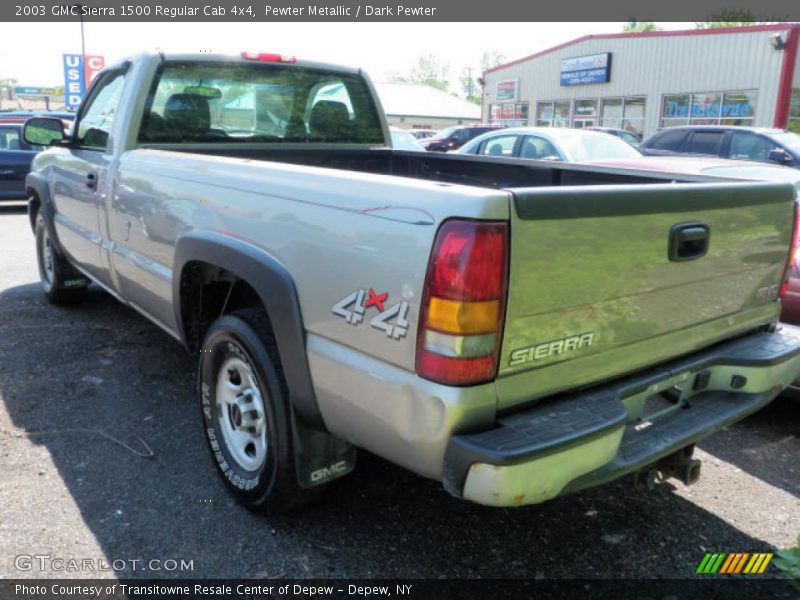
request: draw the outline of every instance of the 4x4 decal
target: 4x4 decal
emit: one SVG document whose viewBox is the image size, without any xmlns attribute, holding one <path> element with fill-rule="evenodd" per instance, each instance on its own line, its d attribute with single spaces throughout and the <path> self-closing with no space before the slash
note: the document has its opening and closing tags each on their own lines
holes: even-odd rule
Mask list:
<svg viewBox="0 0 800 600">
<path fill-rule="evenodd" d="M 370 287 L 369 290 L 359 289 L 348 295 L 333 306 L 332 311 L 335 315 L 343 317 L 350 324 L 356 326 L 364 320 L 367 310 L 374 307 L 379 313 L 370 319 L 370 325 L 385 332 L 388 337 L 397 340 L 406 335 L 409 324 L 407 320 L 409 305 L 407 301 L 397 303 L 386 308 L 383 303 L 388 300 L 389 292 L 377 293 Z"/>
</svg>

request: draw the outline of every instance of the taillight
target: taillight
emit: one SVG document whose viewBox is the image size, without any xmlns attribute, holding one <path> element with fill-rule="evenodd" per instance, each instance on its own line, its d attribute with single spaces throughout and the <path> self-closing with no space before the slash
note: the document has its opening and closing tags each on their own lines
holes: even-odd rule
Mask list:
<svg viewBox="0 0 800 600">
<path fill-rule="evenodd" d="M 296 62 L 296 58 L 293 56 L 270 53 L 242 52 L 241 55 L 242 59 L 264 62 L 275 62 L 292 63 Z"/>
<path fill-rule="evenodd" d="M 444 223 L 437 234 L 427 272 L 421 309 L 416 362 L 417 373 L 422 377 L 445 384 L 470 385 L 492 380 L 496 375 L 507 283 L 508 245 L 508 228 L 506 223 L 452 220 Z"/>
<path fill-rule="evenodd" d="M 794 215 L 793 230 L 790 249 L 783 280 L 779 293 L 779 297 L 783 298 L 788 290 L 790 277 L 794 266 L 797 250 L 798 243 L 800 242 L 800 204 L 795 201 L 794 208 Z"/>
</svg>

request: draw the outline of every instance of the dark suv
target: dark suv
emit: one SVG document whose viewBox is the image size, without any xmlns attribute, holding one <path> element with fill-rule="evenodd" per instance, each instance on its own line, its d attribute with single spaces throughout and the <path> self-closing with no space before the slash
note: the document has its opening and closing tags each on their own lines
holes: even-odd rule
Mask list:
<svg viewBox="0 0 800 600">
<path fill-rule="evenodd" d="M 645 155 L 708 155 L 726 158 L 748 160 L 800 168 L 800 135 L 777 129 L 735 126 L 681 126 L 662 129 L 642 142 L 637 148 Z"/>
<path fill-rule="evenodd" d="M 434 151 L 445 152 L 458 149 L 472 139 L 486 132 L 504 128 L 506 126 L 498 125 L 479 124 L 479 125 L 450 127 L 425 140 L 420 140 L 420 143 L 429 151 Z"/>
</svg>

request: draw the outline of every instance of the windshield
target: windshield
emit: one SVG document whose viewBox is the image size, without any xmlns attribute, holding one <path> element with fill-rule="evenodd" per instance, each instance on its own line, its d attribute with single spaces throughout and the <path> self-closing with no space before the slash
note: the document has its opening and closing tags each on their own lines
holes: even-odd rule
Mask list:
<svg viewBox="0 0 800 600">
<path fill-rule="evenodd" d="M 617 137 L 605 134 L 593 133 L 594 134 L 570 135 L 559 136 L 557 142 L 570 157 L 572 161 L 577 162 L 611 159 L 630 158 L 637 158 L 643 155 L 628 143 Z"/>
<path fill-rule="evenodd" d="M 800 135 L 790 132 L 785 133 L 771 134 L 771 137 L 776 141 L 789 148 L 796 153 L 800 153 Z"/>
<path fill-rule="evenodd" d="M 141 142 L 172 143 L 300 142 L 384 144 L 381 126 L 370 91 L 361 77 L 342 73 L 276 64 L 237 64 L 210 62 L 168 62 L 161 70 L 149 95 L 139 137 Z"/>
<path fill-rule="evenodd" d="M 455 126 L 454 127 L 450 127 L 438 132 L 433 135 L 434 138 L 439 139 L 443 139 L 447 138 L 459 128 Z"/>
</svg>

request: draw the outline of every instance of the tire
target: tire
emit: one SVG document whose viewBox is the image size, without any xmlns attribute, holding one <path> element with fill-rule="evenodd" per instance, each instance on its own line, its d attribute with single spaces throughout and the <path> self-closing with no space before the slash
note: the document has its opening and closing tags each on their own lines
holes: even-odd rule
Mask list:
<svg viewBox="0 0 800 600">
<path fill-rule="evenodd" d="M 298 485 L 294 464 L 291 418 L 288 393 L 266 313 L 262 310 L 248 308 L 233 312 L 216 320 L 209 329 L 200 352 L 198 386 L 206 439 L 217 471 L 234 497 L 248 508 L 274 514 L 284 513 L 303 506 L 317 496 L 319 488 L 303 489 Z"/>
<path fill-rule="evenodd" d="M 36 217 L 34 230 L 36 243 L 37 257 L 37 263 L 42 287 L 45 297 L 50 303 L 60 305 L 77 303 L 85 297 L 89 281 L 68 262 L 52 244 L 52 233 L 40 211 Z"/>
</svg>

